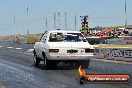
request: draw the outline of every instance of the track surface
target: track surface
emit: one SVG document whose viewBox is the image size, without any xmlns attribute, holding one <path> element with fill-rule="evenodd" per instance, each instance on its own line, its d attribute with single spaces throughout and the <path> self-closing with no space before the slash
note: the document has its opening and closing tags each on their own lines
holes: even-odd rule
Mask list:
<svg viewBox="0 0 132 88">
<path fill-rule="evenodd" d="M 11 42 L 7 42 L 1 41 L 0 44 L 0 88 L 132 88 L 132 84 L 88 84 L 80 85 L 76 82 L 77 68 L 70 65 L 64 64 L 63 63 L 59 64 L 57 69 L 55 70 L 45 70 L 45 68 L 43 66 L 43 61 L 37 69 L 35 66 L 34 68 L 32 59 L 33 55 L 32 51 L 33 49 L 33 45 L 19 44 L 18 44 Z M 132 64 L 126 63 L 121 63 L 110 61 L 99 60 L 93 59 L 90 64 L 89 69 L 84 69 L 86 70 L 88 74 L 130 74 L 132 77 Z"/>
</svg>

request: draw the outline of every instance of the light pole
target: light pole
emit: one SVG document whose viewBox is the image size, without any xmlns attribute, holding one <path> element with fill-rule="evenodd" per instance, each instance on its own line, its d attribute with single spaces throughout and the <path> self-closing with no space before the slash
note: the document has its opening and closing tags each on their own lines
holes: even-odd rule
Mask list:
<svg viewBox="0 0 132 88">
<path fill-rule="evenodd" d="M 60 29 L 60 24 L 61 26 L 60 21 L 60 12 L 58 12 L 58 29 Z"/>
<path fill-rule="evenodd" d="M 47 20 L 47 16 L 46 19 L 45 23 L 46 27 L 46 31 L 47 29 L 47 24 L 48 26 Z"/>
<path fill-rule="evenodd" d="M 16 23 L 16 19 L 15 12 L 13 9 L 13 15 L 14 25 Z"/>
<path fill-rule="evenodd" d="M 65 30 L 67 30 L 67 13 L 65 11 Z"/>
<path fill-rule="evenodd" d="M 126 4 L 126 0 L 125 1 L 125 29 L 127 26 L 127 9 Z"/>
<path fill-rule="evenodd" d="M 28 10 L 29 12 L 28 4 L 26 4 L 26 10 L 27 20 L 28 18 Z M 29 37 L 29 31 L 28 22 L 27 25 L 27 37 Z"/>
<path fill-rule="evenodd" d="M 54 31 L 56 28 L 56 13 L 54 11 Z M 46 29 L 47 29 L 47 28 L 46 27 Z"/>
<path fill-rule="evenodd" d="M 77 22 L 76 17 L 76 11 L 75 14 L 75 31 L 76 29 L 76 25 L 77 23 L 76 20 Z"/>
</svg>

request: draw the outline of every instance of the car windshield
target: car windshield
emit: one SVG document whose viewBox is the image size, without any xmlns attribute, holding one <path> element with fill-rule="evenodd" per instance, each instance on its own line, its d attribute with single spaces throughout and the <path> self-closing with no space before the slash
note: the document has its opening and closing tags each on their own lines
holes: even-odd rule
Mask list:
<svg viewBox="0 0 132 88">
<path fill-rule="evenodd" d="M 80 33 L 50 33 L 49 40 L 49 42 L 87 42 L 87 41 L 84 36 Z"/>
</svg>

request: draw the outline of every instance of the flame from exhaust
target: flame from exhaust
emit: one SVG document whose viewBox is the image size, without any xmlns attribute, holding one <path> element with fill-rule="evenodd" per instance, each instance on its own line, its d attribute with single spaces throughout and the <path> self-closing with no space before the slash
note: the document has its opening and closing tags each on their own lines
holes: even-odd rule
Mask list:
<svg viewBox="0 0 132 88">
<path fill-rule="evenodd" d="M 78 70 L 80 75 L 80 76 L 84 76 L 86 74 L 85 70 L 81 68 L 83 66 L 80 66 Z"/>
</svg>

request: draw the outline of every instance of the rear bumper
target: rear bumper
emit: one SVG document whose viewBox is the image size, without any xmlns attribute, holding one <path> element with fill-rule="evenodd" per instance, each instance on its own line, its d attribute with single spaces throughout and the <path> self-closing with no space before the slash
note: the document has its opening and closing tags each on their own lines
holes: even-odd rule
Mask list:
<svg viewBox="0 0 132 88">
<path fill-rule="evenodd" d="M 51 54 L 48 56 L 48 60 L 91 60 L 89 59 L 95 55 L 92 53 L 90 53 L 86 55 L 63 55 Z"/>
</svg>

